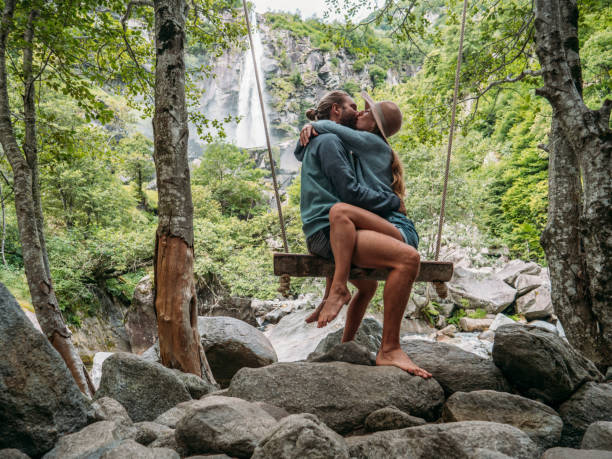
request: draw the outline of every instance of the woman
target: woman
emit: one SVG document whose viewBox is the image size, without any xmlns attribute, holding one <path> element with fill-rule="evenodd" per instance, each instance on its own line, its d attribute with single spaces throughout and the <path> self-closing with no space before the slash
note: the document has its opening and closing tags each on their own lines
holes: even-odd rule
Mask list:
<svg viewBox="0 0 612 459">
<path fill-rule="evenodd" d="M 404 195 L 403 169 L 398 156 L 389 146 L 387 138 L 395 134 L 401 126 L 402 115 L 396 104 L 387 101 L 376 103 L 364 91 L 363 96 L 366 102 L 366 109 L 358 113 L 355 126 L 356 130 L 328 120 L 316 121 L 318 115 L 315 110 L 307 111 L 307 116 L 315 122 L 304 127 L 300 136 L 301 144 L 306 145 L 311 135 L 322 133 L 332 133 L 337 135 L 346 147 L 357 159 L 355 163 L 356 173 L 359 181 L 378 191 L 394 192 L 401 200 Z M 370 230 L 390 236 L 415 248 L 418 246 L 418 236 L 412 222 L 401 213 L 395 211 L 385 219 L 373 213 L 358 207 L 339 202 L 330 209 L 330 241 L 336 267 L 333 279 L 327 282 L 324 301 L 306 322 L 318 321 L 318 326 L 322 327 L 335 318 L 340 310 L 351 298 L 347 285 L 355 239 L 356 230 Z"/>
</svg>

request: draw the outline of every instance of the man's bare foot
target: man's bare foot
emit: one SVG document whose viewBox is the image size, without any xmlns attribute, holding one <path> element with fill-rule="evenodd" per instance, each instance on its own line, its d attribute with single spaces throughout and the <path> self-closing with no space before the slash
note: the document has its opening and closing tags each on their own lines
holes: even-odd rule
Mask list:
<svg viewBox="0 0 612 459">
<path fill-rule="evenodd" d="M 419 376 L 425 379 L 430 378 L 432 375 L 425 370 L 417 366 L 410 358 L 410 357 L 399 348 L 388 351 L 379 350 L 376 359 L 376 366 L 395 366 L 414 375 Z"/>
<path fill-rule="evenodd" d="M 319 317 L 321 311 L 327 299 L 323 299 L 321 302 L 313 312 L 313 313 L 308 316 L 305 320 L 306 323 L 311 323 L 317 321 Z"/>
<path fill-rule="evenodd" d="M 340 289 L 332 289 L 319 315 L 318 322 L 318 328 L 324 327 L 336 317 L 344 305 L 350 301 L 351 297 L 350 290 L 345 286 Z"/>
</svg>

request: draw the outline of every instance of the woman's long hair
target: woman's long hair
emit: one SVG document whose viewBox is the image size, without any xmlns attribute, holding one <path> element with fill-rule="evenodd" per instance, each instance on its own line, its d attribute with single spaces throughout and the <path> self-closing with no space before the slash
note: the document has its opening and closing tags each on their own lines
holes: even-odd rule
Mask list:
<svg viewBox="0 0 612 459">
<path fill-rule="evenodd" d="M 338 90 L 327 93 L 320 101 L 316 108 L 310 109 L 306 111 L 306 117 L 313 121 L 322 120 L 326 120 L 330 118 L 330 114 L 333 104 L 342 105 L 347 97 L 351 97 L 346 92 Z"/>
</svg>

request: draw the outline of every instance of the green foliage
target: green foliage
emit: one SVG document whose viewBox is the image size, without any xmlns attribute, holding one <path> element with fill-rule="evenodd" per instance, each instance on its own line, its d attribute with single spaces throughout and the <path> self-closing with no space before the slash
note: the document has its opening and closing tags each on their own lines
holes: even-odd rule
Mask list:
<svg viewBox="0 0 612 459">
<path fill-rule="evenodd" d="M 450 318 L 446 319 L 448 324 L 452 324 L 456 326 L 459 326 L 459 321 L 460 323 L 461 318 L 466 317 L 466 313 L 464 309 L 462 308 L 460 309 L 456 309 L 453 313 Z"/>
<path fill-rule="evenodd" d="M 477 308 L 475 311 L 475 312 L 468 314 L 468 317 L 474 319 L 480 319 L 485 318 L 487 314 L 486 310 L 481 308 Z"/>
</svg>

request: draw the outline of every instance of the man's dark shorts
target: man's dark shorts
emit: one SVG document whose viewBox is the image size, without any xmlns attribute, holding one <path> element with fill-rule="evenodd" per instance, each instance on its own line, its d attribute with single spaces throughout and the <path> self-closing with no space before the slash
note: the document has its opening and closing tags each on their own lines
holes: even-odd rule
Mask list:
<svg viewBox="0 0 612 459">
<path fill-rule="evenodd" d="M 328 226 L 315 233 L 306 240 L 307 248 L 310 253 L 327 259 L 333 259 L 333 255 L 330 243 L 330 227 Z M 419 237 L 412 221 L 404 218 L 402 223 L 398 222 L 394 222 L 394 226 L 398 228 L 402 234 L 405 243 L 406 243 L 418 250 Z"/>
</svg>

